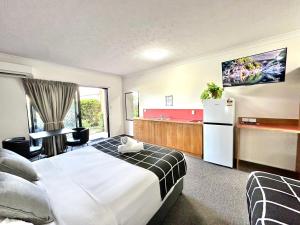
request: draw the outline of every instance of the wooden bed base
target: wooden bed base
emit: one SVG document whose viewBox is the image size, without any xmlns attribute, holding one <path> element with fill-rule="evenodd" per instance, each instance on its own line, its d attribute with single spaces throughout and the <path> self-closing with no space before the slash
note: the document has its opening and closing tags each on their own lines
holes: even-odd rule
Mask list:
<svg viewBox="0 0 300 225">
<path fill-rule="evenodd" d="M 183 178 L 181 178 L 174 187 L 172 192 L 166 199 L 160 208 L 147 224 L 148 225 L 161 225 L 169 211 L 175 203 L 182 192 L 183 188 Z"/>
</svg>

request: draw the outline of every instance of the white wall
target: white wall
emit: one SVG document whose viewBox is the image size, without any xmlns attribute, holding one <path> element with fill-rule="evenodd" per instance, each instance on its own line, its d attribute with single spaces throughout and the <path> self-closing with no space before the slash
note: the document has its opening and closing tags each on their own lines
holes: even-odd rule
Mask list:
<svg viewBox="0 0 300 225">
<path fill-rule="evenodd" d="M 8 78 L 0 77 L 0 141 L 7 138 L 20 136 L 24 136 L 28 137 L 28 124 L 26 106 L 26 102 L 25 93 L 20 79 L 14 78 Z"/>
<path fill-rule="evenodd" d="M 222 84 L 221 70 L 221 62 L 245 56 L 259 53 L 285 47 L 288 47 L 286 83 L 272 84 L 249 86 L 226 88 L 224 95 L 234 97 L 237 101 L 237 116 L 269 117 L 288 118 L 298 118 L 300 97 L 300 31 L 294 32 L 266 39 L 217 53 L 179 63 L 168 65 L 148 71 L 138 73 L 123 79 L 123 92 L 130 91 L 138 91 L 140 95 L 140 109 L 142 114 L 143 108 L 165 108 L 164 103 L 164 96 L 172 94 L 174 97 L 174 108 L 202 108 L 200 97 L 200 93 L 206 86 L 206 82 L 213 81 L 220 85 Z M 296 142 L 296 135 L 282 133 L 247 130 L 242 132 L 241 137 L 241 159 L 254 162 L 287 169 L 291 170 L 295 170 Z M 125 127 L 126 133 L 132 134 L 132 123 L 125 121 Z"/>
<path fill-rule="evenodd" d="M 123 134 L 123 124 L 122 91 L 122 77 L 88 70 L 79 69 L 41 61 L 32 59 L 9 55 L 0 53 L 0 61 L 32 66 L 34 78 L 41 79 L 61 81 L 77 83 L 78 85 L 97 87 L 105 87 L 109 89 L 109 101 L 110 123 L 111 136 Z M 23 87 L 18 79 L 12 78 L 5 78 L 0 76 L 0 140 L 9 137 L 20 136 L 18 135 L 28 136 L 28 125 L 26 111 L 25 96 Z"/>
</svg>

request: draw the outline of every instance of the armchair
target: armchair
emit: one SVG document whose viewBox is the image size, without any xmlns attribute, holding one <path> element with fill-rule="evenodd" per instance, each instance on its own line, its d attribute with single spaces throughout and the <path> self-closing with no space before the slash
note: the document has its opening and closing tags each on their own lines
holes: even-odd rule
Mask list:
<svg viewBox="0 0 300 225">
<path fill-rule="evenodd" d="M 84 145 L 85 143 L 86 145 L 89 140 L 89 129 L 85 128 L 74 128 L 73 130 L 77 132 L 72 133 L 73 138 L 67 140 L 66 145 L 71 147 Z"/>
<path fill-rule="evenodd" d="M 42 146 L 30 146 L 30 142 L 28 139 L 27 141 L 25 137 L 17 137 L 8 139 L 2 141 L 2 147 L 5 149 L 7 149 L 15 152 L 26 158 L 30 159 L 41 154 L 42 150 Z"/>
</svg>

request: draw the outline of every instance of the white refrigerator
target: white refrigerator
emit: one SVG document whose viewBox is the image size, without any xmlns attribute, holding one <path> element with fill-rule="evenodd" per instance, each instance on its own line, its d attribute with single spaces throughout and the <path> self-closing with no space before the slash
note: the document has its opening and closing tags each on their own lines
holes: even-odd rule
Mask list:
<svg viewBox="0 0 300 225">
<path fill-rule="evenodd" d="M 203 119 L 204 155 L 203 159 L 206 161 L 228 167 L 233 167 L 234 140 L 234 133 L 235 111 L 235 101 L 231 97 L 226 99 L 210 99 L 203 102 L 204 115 Z"/>
</svg>

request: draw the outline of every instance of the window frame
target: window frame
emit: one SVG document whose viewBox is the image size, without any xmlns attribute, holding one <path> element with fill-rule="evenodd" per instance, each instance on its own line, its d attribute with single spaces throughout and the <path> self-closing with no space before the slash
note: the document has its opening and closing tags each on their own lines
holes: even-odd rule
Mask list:
<svg viewBox="0 0 300 225">
<path fill-rule="evenodd" d="M 128 118 L 127 107 L 127 100 L 126 96 L 132 94 L 133 96 L 133 98 L 134 98 L 134 94 L 136 94 L 137 98 L 137 115 L 138 113 L 137 117 L 139 117 L 140 114 L 139 109 L 140 111 L 139 102 L 139 92 L 129 91 L 131 92 L 126 92 L 124 93 L 125 99 L 125 109 L 126 117 L 126 121 L 134 121 L 134 119 L 132 119 Z M 134 107 L 134 99 L 133 99 L 133 109 Z M 134 109 L 133 110 L 133 115 L 134 113 Z"/>
</svg>

